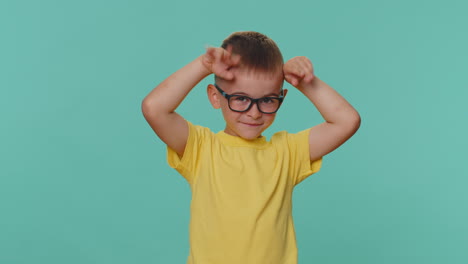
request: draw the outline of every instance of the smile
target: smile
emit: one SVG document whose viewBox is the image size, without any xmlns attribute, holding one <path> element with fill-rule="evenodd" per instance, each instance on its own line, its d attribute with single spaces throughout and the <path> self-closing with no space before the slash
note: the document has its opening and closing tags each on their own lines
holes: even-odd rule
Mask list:
<svg viewBox="0 0 468 264">
<path fill-rule="evenodd" d="M 260 126 L 263 124 L 249 123 L 243 123 L 242 121 L 242 124 L 249 126 L 256 127 Z"/>
</svg>

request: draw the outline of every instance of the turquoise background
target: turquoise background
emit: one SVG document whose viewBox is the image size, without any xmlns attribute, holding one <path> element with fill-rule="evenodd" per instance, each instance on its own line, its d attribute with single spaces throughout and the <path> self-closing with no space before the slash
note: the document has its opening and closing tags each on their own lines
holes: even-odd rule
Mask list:
<svg viewBox="0 0 468 264">
<path fill-rule="evenodd" d="M 154 87 L 172 73 L 204 52 L 205 45 L 217 45 L 233 31 L 255 30 L 266 34 L 276 41 L 286 59 L 301 55 L 311 58 L 317 75 L 344 96 L 361 114 L 362 124 L 358 133 L 340 148 L 325 157 L 322 170 L 297 186 L 294 193 L 294 216 L 299 252 L 299 263 L 392 263 L 468 263 L 468 170 L 466 166 L 468 125 L 466 102 L 468 98 L 467 64 L 468 54 L 468 5 L 466 1 L 374 1 L 368 0 L 258 1 L 56 1 L 1 1 L 0 9 L 0 263 L 68 263 L 185 263 L 188 253 L 188 234 L 190 190 L 186 181 L 166 164 L 164 146 L 145 121 L 141 112 L 141 101 Z M 294 87 L 286 85 L 290 92 L 274 124 L 267 132 L 267 136 L 278 130 L 298 131 L 323 122 L 318 112 Z M 205 86 L 213 80 L 209 77 L 201 82 L 177 110 L 188 120 L 218 130 L 224 128 L 221 114 L 212 109 L 206 98 Z"/>
</svg>

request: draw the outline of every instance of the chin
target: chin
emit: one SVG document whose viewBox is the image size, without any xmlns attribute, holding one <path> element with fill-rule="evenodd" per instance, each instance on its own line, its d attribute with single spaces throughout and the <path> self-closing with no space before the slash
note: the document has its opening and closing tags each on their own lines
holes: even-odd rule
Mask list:
<svg viewBox="0 0 468 264">
<path fill-rule="evenodd" d="M 240 137 L 246 140 L 253 140 L 259 137 L 261 135 L 256 135 L 258 136 L 242 136 Z"/>
<path fill-rule="evenodd" d="M 261 136 L 261 132 L 259 133 L 249 133 L 243 132 L 245 133 L 239 133 L 239 136 L 243 138 L 244 139 L 249 140 L 253 140 Z"/>
<path fill-rule="evenodd" d="M 242 125 L 237 126 L 233 125 L 235 126 L 229 126 L 229 130 L 228 134 L 234 135 L 246 140 L 253 140 L 262 136 L 263 131 L 268 127 L 263 126 L 257 127 L 246 127 Z"/>
</svg>

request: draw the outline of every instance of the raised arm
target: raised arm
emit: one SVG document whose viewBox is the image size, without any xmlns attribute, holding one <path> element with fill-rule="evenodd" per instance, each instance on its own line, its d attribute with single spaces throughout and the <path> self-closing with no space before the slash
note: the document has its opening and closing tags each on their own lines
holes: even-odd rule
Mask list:
<svg viewBox="0 0 468 264">
<path fill-rule="evenodd" d="M 326 121 L 311 128 L 309 136 L 310 159 L 315 160 L 333 151 L 345 142 L 358 130 L 361 121 L 358 112 L 337 92 L 331 87 L 314 75 L 312 65 L 309 59 L 305 57 L 296 57 L 285 63 L 284 68 L 285 79 L 305 95 L 315 106 Z"/>
<path fill-rule="evenodd" d="M 188 136 L 188 126 L 184 118 L 175 112 L 176 109 L 194 86 L 207 76 L 214 73 L 222 78 L 230 80 L 235 77 L 229 69 L 232 65 L 236 64 L 238 60 L 234 60 L 230 50 L 226 50 L 219 48 L 209 48 L 205 54 L 199 57 L 174 73 L 153 89 L 142 101 L 142 111 L 145 118 L 151 127 L 161 140 L 167 144 L 170 148 L 174 149 L 179 156 L 183 155 Z"/>
</svg>

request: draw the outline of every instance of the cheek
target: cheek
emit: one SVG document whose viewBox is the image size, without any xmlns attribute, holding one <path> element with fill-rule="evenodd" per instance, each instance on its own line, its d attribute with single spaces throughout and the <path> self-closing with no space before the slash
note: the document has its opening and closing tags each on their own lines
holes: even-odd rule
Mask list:
<svg viewBox="0 0 468 264">
<path fill-rule="evenodd" d="M 221 109 L 224 116 L 229 115 L 230 110 L 227 104 L 221 103 Z"/>
<path fill-rule="evenodd" d="M 230 110 L 228 105 L 226 104 L 222 104 L 221 107 L 222 112 L 225 120 L 228 121 L 234 121 L 238 119 L 240 115 L 241 114 Z"/>
<path fill-rule="evenodd" d="M 275 114 L 265 114 L 264 117 L 265 122 L 271 124 L 274 120 L 276 116 Z"/>
</svg>

